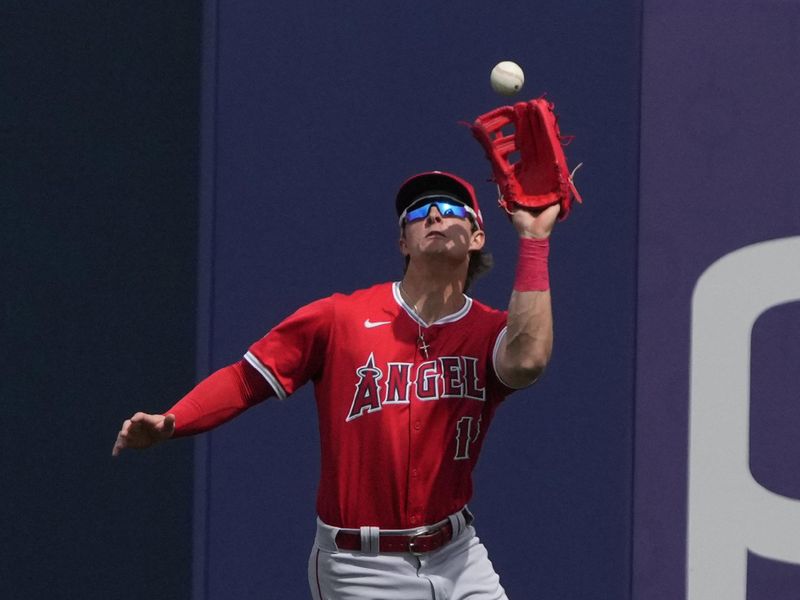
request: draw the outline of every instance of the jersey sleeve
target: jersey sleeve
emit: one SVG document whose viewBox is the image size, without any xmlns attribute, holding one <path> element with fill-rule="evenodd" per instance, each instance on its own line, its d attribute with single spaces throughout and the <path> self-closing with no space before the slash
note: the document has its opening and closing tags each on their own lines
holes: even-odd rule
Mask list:
<svg viewBox="0 0 800 600">
<path fill-rule="evenodd" d="M 322 370 L 333 320 L 333 306 L 330 297 L 312 303 L 300 309 L 272 329 L 262 338 L 251 345 L 244 358 L 252 366 L 265 378 L 280 399 L 284 399 L 293 393 L 308 381 L 318 377 Z"/>
<path fill-rule="evenodd" d="M 244 361 L 241 361 L 220 369 L 203 380 L 164 414 L 173 414 L 175 418 L 175 429 L 173 437 L 179 437 L 197 434 L 210 430 L 232 419 L 249 408 L 271 396 L 274 392 L 257 371 Z"/>
</svg>

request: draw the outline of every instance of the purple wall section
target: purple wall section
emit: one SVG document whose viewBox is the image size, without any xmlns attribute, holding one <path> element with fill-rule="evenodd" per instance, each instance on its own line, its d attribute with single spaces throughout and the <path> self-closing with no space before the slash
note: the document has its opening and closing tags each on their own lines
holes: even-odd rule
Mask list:
<svg viewBox="0 0 800 600">
<path fill-rule="evenodd" d="M 767 532 L 791 529 L 798 524 L 800 488 L 798 484 L 797 413 L 800 297 L 790 288 L 800 277 L 798 178 L 797 157 L 800 152 L 800 88 L 798 84 L 800 5 L 796 2 L 704 2 L 698 1 L 644 2 L 642 57 L 642 107 L 637 350 L 634 575 L 633 598 L 651 600 L 701 599 L 764 600 L 796 598 L 800 580 L 800 552 L 779 547 L 779 536 Z M 770 297 L 753 310 L 752 339 L 736 307 L 743 301 L 760 302 L 772 285 L 790 287 L 774 307 Z M 726 344 L 725 331 L 742 327 L 742 347 Z M 757 258 L 775 246 L 763 242 L 783 239 L 781 252 L 767 262 Z M 724 265 L 737 260 L 739 279 L 725 282 Z M 690 333 L 714 330 L 713 319 L 731 324 L 713 336 Z M 687 543 L 695 537 L 696 559 L 687 561 Z M 716 293 L 717 301 L 709 312 L 703 308 Z M 697 470 L 689 491 L 690 465 Z M 780 503 L 780 510 L 767 510 L 768 503 Z M 709 422 L 708 408 L 718 411 Z M 740 457 L 729 463 L 730 450 Z M 691 413 L 693 442 L 689 444 Z M 697 523 L 689 517 L 696 508 Z"/>
<path fill-rule="evenodd" d="M 453 169 L 474 181 L 483 200 L 490 246 L 499 266 L 473 290 L 476 297 L 502 307 L 510 290 L 515 243 L 502 214 L 491 209 L 492 190 L 482 152 L 458 123 L 504 102 L 488 89 L 488 71 L 497 60 L 514 59 L 526 68 L 525 98 L 547 93 L 556 104 L 564 132 L 577 135 L 568 156 L 586 163 L 577 180 L 587 201 L 555 232 L 552 265 L 557 336 L 555 357 L 546 379 L 500 410 L 476 474 L 476 523 L 511 597 L 628 598 L 640 600 L 780 600 L 794 598 L 800 586 L 800 553 L 793 532 L 800 528 L 800 490 L 796 441 L 800 305 L 800 203 L 796 201 L 800 87 L 797 83 L 800 6 L 797 1 L 669 1 L 613 3 L 590 9 L 585 2 L 564 2 L 511 16 L 472 0 L 453 6 L 415 2 L 389 8 L 366 2 L 319 6 L 303 3 L 207 2 L 204 84 L 201 284 L 198 367 L 201 375 L 239 358 L 250 343 L 296 307 L 315 298 L 401 276 L 391 199 L 398 184 L 412 172 L 434 168 Z M 196 443 L 195 599 L 305 597 L 305 560 L 313 535 L 314 497 L 319 466 L 313 399 L 307 388 L 285 403 L 268 402 Z"/>
<path fill-rule="evenodd" d="M 498 265 L 473 291 L 476 298 L 503 307 L 510 293 L 516 249 L 515 237 L 502 212 L 492 209 L 494 192 L 482 151 L 459 122 L 508 102 L 492 93 L 487 78 L 494 63 L 512 58 L 527 70 L 523 100 L 547 93 L 561 117 L 562 132 L 577 136 L 567 151 L 573 163 L 585 162 L 576 180 L 586 200 L 555 233 L 551 260 L 557 335 L 555 355 L 547 377 L 533 389 L 519 394 L 499 411 L 477 470 L 474 502 L 478 528 L 511 598 L 628 599 L 630 562 L 639 92 L 639 2 L 632 1 L 588 9 L 584 1 L 555 2 L 520 14 L 474 0 L 457 3 L 335 3 L 228 1 L 207 2 L 204 79 L 203 172 L 199 374 L 239 359 L 251 342 L 300 305 L 318 297 L 402 276 L 392 199 L 398 185 L 411 173 L 434 168 L 453 170 L 474 181 L 482 198 L 490 248 Z M 284 403 L 271 401 L 196 441 L 195 599 L 306 598 L 306 562 L 314 530 L 314 499 L 319 467 L 315 409 L 308 387 Z"/>
</svg>

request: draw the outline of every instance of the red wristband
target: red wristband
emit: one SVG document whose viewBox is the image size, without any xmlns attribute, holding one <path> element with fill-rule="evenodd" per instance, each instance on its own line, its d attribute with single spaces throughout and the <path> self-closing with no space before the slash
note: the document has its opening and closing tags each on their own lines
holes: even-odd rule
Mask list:
<svg viewBox="0 0 800 600">
<path fill-rule="evenodd" d="M 515 291 L 544 291 L 549 290 L 549 273 L 548 269 L 549 239 L 520 238 L 519 252 L 514 287 Z"/>
</svg>

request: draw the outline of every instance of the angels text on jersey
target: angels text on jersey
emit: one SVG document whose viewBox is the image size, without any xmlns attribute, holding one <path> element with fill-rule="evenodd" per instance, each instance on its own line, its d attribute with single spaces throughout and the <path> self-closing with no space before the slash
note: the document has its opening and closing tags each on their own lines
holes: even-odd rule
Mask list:
<svg viewBox="0 0 800 600">
<path fill-rule="evenodd" d="M 445 356 L 419 363 L 391 362 L 378 365 L 372 352 L 363 365 L 356 369 L 357 379 L 352 403 L 346 421 L 352 421 L 370 413 L 380 411 L 385 406 L 409 403 L 412 398 L 421 401 L 432 401 L 442 399 L 469 399 L 483 402 L 486 398 L 485 386 L 481 386 L 478 376 L 478 358 L 466 356 Z"/>
</svg>

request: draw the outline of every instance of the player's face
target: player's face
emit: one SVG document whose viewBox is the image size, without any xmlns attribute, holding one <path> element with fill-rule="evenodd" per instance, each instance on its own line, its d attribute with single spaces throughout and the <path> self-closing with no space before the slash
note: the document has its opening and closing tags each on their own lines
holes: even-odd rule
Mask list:
<svg viewBox="0 0 800 600">
<path fill-rule="evenodd" d="M 403 228 L 400 243 L 401 251 L 413 260 L 417 257 L 424 258 L 443 258 L 457 262 L 468 260 L 469 252 L 475 250 L 479 250 L 483 247 L 485 239 L 483 231 L 479 230 L 473 231 L 473 226 L 470 218 L 447 214 L 443 215 L 434 203 L 425 217 L 406 223 Z"/>
</svg>

